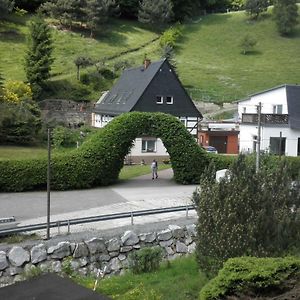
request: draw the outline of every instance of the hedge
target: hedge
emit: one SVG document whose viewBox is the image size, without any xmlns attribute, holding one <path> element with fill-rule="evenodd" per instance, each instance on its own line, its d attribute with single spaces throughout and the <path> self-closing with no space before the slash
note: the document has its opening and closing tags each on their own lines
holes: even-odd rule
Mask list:
<svg viewBox="0 0 300 300">
<path fill-rule="evenodd" d="M 79 148 L 69 153 L 53 156 L 51 163 L 51 188 L 56 190 L 77 189 L 111 184 L 117 180 L 120 171 L 123 166 L 124 159 L 131 147 L 135 138 L 145 134 L 153 136 L 160 137 L 169 153 L 174 173 L 174 177 L 176 181 L 183 184 L 198 183 L 202 172 L 208 163 L 209 155 L 203 151 L 181 122 L 176 117 L 161 113 L 151 113 L 131 112 L 119 116 L 115 118 L 104 128 L 93 135 Z M 47 176 L 47 158 L 38 160 L 34 159 L 22 160 L 0 161 L 0 192 L 15 191 L 20 191 L 45 188 Z"/>
<path fill-rule="evenodd" d="M 247 296 L 255 295 L 257 297 L 266 294 L 267 292 L 284 290 L 288 280 L 300 280 L 300 257 L 270 258 L 240 257 L 229 259 L 227 261 L 219 272 L 218 276 L 207 283 L 202 289 L 200 293 L 199 299 L 204 300 L 227 299 L 226 296 L 235 296 L 239 299 L 249 298 Z"/>
</svg>

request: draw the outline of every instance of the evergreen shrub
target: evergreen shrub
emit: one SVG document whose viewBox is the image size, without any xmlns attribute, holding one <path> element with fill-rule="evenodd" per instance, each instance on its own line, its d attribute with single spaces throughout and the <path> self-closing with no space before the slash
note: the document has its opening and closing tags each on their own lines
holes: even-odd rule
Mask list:
<svg viewBox="0 0 300 300">
<path fill-rule="evenodd" d="M 162 251 L 160 247 L 148 247 L 141 249 L 141 250 L 130 253 L 129 258 L 129 268 L 134 274 L 138 274 L 142 273 L 151 272 L 155 271 L 159 269 L 159 266 L 162 260 Z"/>
<path fill-rule="evenodd" d="M 94 186 L 107 185 L 117 181 L 120 170 L 123 166 L 124 160 L 132 145 L 135 138 L 144 134 L 159 137 L 161 138 L 170 155 L 170 159 L 174 173 L 174 177 L 176 181 L 183 184 L 198 183 L 201 174 L 208 162 L 208 156 L 197 144 L 197 143 L 184 126 L 176 117 L 161 113 L 153 113 L 131 112 L 119 116 L 112 120 L 107 126 L 93 134 L 91 134 L 81 147 L 67 153 L 53 155 L 51 163 L 51 185 L 52 189 L 60 190 L 86 188 Z M 45 160 L 0 161 L 0 191 L 21 191 L 46 187 L 47 160 L 45 156 Z"/>
<path fill-rule="evenodd" d="M 223 268 L 219 271 L 218 276 L 213 279 L 203 287 L 200 293 L 200 300 L 205 300 L 224 299 L 228 296 L 237 295 L 235 296 L 241 295 L 240 299 L 248 299 L 248 296 L 255 295 L 258 297 L 269 291 L 284 290 L 286 287 L 287 280 L 300 280 L 300 258 L 295 257 L 277 258 L 240 257 L 230 259 L 224 264 Z"/>
<path fill-rule="evenodd" d="M 291 188 L 292 176 L 288 161 L 283 159 L 278 164 L 272 164 L 273 156 L 269 160 L 265 157 L 259 172 L 255 172 L 255 165 L 251 158 L 247 160 L 242 154 L 230 167 L 230 177 L 225 178 L 218 183 L 215 179 L 215 167 L 211 163 L 200 179 L 200 190 L 194 194 L 193 198 L 196 206 L 198 216 L 197 233 L 197 246 L 196 254 L 200 268 L 209 274 L 215 274 L 225 261 L 229 258 L 246 255 L 262 257 L 267 256 L 280 256 L 291 249 L 299 247 L 300 231 L 300 219 L 297 210 L 300 206 L 300 196 L 298 191 Z"/>
</svg>

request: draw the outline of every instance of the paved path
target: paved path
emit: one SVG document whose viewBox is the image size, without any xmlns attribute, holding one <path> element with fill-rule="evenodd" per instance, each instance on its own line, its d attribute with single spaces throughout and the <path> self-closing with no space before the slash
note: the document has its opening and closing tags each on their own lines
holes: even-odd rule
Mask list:
<svg viewBox="0 0 300 300">
<path fill-rule="evenodd" d="M 180 185 L 175 183 L 172 179 L 173 176 L 172 169 L 159 171 L 159 178 L 156 180 L 151 180 L 150 175 L 145 175 L 110 186 L 85 190 L 65 191 L 55 191 L 51 192 L 51 221 L 63 220 L 91 216 L 146 209 L 166 207 L 191 204 L 190 198 L 197 185 Z M 19 225 L 26 225 L 46 222 L 46 206 L 47 196 L 46 192 L 25 192 L 21 193 L 0 193 L 0 218 L 14 216 Z M 111 221 L 72 226 L 72 231 L 77 231 L 118 227 L 128 225 L 128 220 L 116 220 Z M 170 213 L 161 215 L 137 218 L 135 218 L 135 223 L 157 222 L 164 221 L 168 218 L 177 218 L 181 213 Z"/>
</svg>

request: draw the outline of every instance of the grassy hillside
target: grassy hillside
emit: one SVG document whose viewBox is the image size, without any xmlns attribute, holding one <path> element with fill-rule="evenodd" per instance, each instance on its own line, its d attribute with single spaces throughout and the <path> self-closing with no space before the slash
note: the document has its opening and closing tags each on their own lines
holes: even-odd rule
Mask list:
<svg viewBox="0 0 300 300">
<path fill-rule="evenodd" d="M 181 42 L 177 57 L 178 61 L 178 70 L 184 85 L 203 90 L 203 94 L 212 99 L 229 100 L 239 99 L 252 93 L 285 83 L 300 83 L 300 26 L 298 26 L 294 36 L 290 38 L 285 38 L 278 35 L 275 24 L 270 15 L 263 19 L 256 22 L 249 21 L 243 11 L 234 13 L 213 15 L 200 18 L 196 23 L 187 24 L 184 28 L 184 37 Z M 252 36 L 258 41 L 253 53 L 246 55 L 241 54 L 240 41 L 247 34 Z M 193 90 L 194 96 L 199 97 L 199 91 Z"/>
<path fill-rule="evenodd" d="M 276 30 L 275 24 L 270 15 L 256 22 L 249 21 L 243 12 L 230 13 L 205 16 L 183 25 L 183 35 L 176 50 L 177 71 L 183 83 L 195 100 L 218 101 L 231 101 L 245 97 L 250 94 L 259 91 L 284 83 L 299 83 L 300 55 L 300 26 L 298 25 L 294 35 L 289 38 L 280 37 Z M 54 45 L 55 49 L 54 54 L 55 60 L 52 72 L 52 89 L 62 91 L 62 96 L 67 96 L 70 90 L 74 89 L 78 84 L 76 80 L 76 70 L 73 60 L 80 55 L 85 55 L 97 60 L 105 59 L 108 66 L 112 67 L 116 61 L 125 60 L 130 60 L 136 65 L 140 65 L 145 53 L 153 60 L 158 59 L 160 55 L 156 32 L 133 21 L 115 20 L 103 28 L 99 29 L 98 34 L 95 39 L 91 39 L 88 32 L 72 32 L 53 29 Z M 28 24 L 30 17 L 14 17 L 9 21 L 0 21 L 0 68 L 6 79 L 12 79 L 25 80 L 23 61 L 26 48 L 26 37 L 28 33 Z M 258 41 L 253 53 L 246 55 L 241 54 L 240 40 L 248 33 Z M 141 48 L 113 59 L 108 58 L 134 48 Z M 101 91 L 96 90 L 88 98 L 97 99 Z M 102 90 L 109 88 L 113 82 L 104 83 Z M 87 88 L 85 92 L 92 92 Z"/>
</svg>

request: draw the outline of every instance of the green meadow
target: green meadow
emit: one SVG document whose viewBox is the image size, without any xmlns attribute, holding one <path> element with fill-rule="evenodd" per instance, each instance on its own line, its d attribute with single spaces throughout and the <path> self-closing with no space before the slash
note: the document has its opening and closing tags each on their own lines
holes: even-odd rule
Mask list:
<svg viewBox="0 0 300 300">
<path fill-rule="evenodd" d="M 300 56 L 300 24 L 296 28 L 294 34 L 290 37 L 282 37 L 278 34 L 269 8 L 268 14 L 256 21 L 250 21 L 244 12 L 235 12 L 223 14 L 216 14 L 198 17 L 183 24 L 182 29 L 183 35 L 178 41 L 175 53 L 177 72 L 184 85 L 194 100 L 198 100 L 218 102 L 229 102 L 246 97 L 247 95 L 285 83 L 295 84 L 299 82 Z M 127 20 L 113 19 L 110 23 L 99 28 L 95 37 L 91 38 L 88 31 L 80 30 L 62 30 L 57 28 L 51 19 L 55 60 L 53 64 L 51 81 L 52 87 L 60 97 L 67 97 L 70 90 L 78 86 L 74 59 L 79 56 L 87 56 L 96 61 L 105 61 L 106 67 L 113 69 L 114 63 L 127 60 L 134 66 L 140 65 L 145 55 L 154 60 L 160 59 L 161 54 L 158 41 L 159 35 L 158 31 L 134 21 Z M 19 17 L 14 15 L 8 20 L 0 22 L 0 61 L 1 71 L 5 79 L 26 80 L 24 69 L 24 56 L 26 52 L 26 43 L 28 36 L 28 25 L 32 16 Z M 87 87 L 81 91 L 82 99 L 97 100 L 102 91 L 110 88 L 114 81 L 103 83 L 99 90 L 93 91 Z M 248 34 L 258 42 L 252 52 L 246 55 L 242 55 L 242 50 L 239 44 L 242 38 Z M 81 72 L 97 70 L 94 66 Z"/>
</svg>

